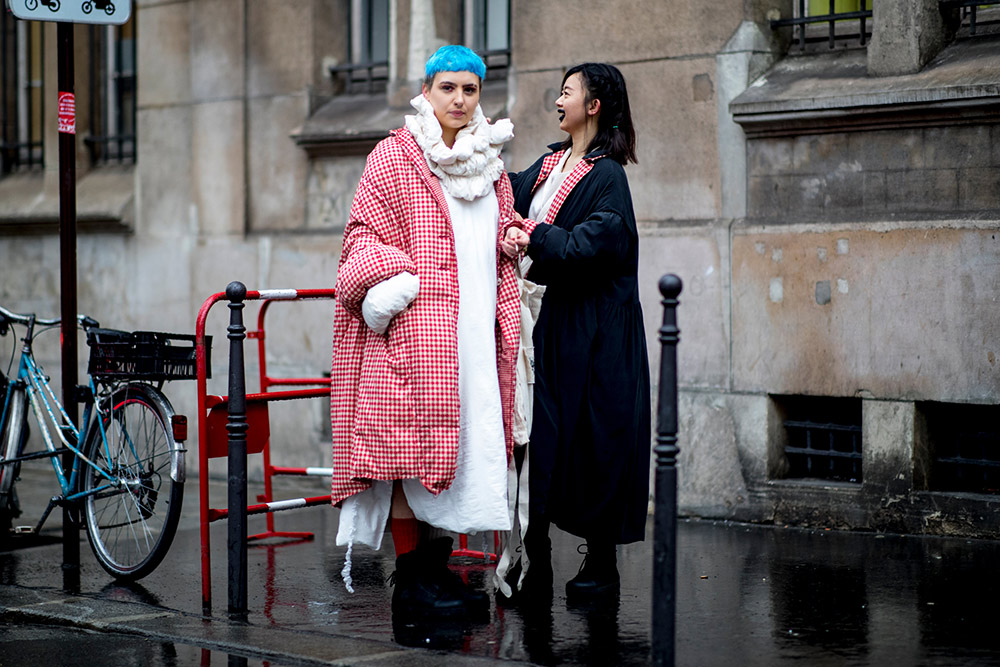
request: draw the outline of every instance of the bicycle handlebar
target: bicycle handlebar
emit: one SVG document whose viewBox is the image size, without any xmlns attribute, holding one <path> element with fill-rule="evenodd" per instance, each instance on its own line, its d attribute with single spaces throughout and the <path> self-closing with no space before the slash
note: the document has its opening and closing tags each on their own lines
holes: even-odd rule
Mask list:
<svg viewBox="0 0 1000 667">
<path fill-rule="evenodd" d="M 38 318 L 33 314 L 18 314 L 8 310 L 0 306 L 0 321 L 5 325 L 10 322 L 26 325 L 33 323 L 40 326 L 55 326 L 61 324 L 61 318 L 49 319 L 42 319 Z M 79 323 L 85 330 L 91 328 L 98 327 L 100 323 L 86 315 L 78 314 L 77 319 Z M 7 327 L 3 326 L 4 334 Z"/>
</svg>

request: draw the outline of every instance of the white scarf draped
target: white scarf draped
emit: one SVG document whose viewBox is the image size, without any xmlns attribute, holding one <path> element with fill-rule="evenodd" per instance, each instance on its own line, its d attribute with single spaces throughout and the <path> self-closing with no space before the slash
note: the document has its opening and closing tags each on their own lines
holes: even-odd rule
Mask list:
<svg viewBox="0 0 1000 667">
<path fill-rule="evenodd" d="M 441 126 L 429 101 L 421 94 L 411 99 L 411 105 L 419 113 L 405 116 L 405 125 L 423 151 L 431 170 L 440 180 L 445 190 L 456 198 L 472 201 L 488 194 L 505 168 L 499 157 L 503 144 L 513 138 L 513 123 L 508 119 L 500 119 L 490 126 L 477 103 L 471 122 L 459 131 L 451 149 L 444 143 Z"/>
</svg>

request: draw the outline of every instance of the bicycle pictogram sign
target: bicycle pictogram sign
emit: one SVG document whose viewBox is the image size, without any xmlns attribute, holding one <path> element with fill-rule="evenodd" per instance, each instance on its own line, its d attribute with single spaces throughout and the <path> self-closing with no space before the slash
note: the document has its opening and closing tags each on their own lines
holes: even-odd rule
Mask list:
<svg viewBox="0 0 1000 667">
<path fill-rule="evenodd" d="M 57 12 L 60 7 L 60 0 L 25 0 L 26 7 L 30 10 L 34 10 L 38 8 L 40 2 L 42 6 L 49 8 L 53 12 Z"/>
<path fill-rule="evenodd" d="M 115 10 L 115 4 L 110 0 L 88 0 L 82 3 L 82 11 L 87 14 L 91 13 L 95 7 L 99 10 L 105 11 L 107 15 L 112 15 Z"/>
<path fill-rule="evenodd" d="M 15 17 L 24 20 L 105 25 L 123 25 L 129 21 L 131 16 L 133 0 L 0 0 L 0 4 L 4 5 Z"/>
</svg>

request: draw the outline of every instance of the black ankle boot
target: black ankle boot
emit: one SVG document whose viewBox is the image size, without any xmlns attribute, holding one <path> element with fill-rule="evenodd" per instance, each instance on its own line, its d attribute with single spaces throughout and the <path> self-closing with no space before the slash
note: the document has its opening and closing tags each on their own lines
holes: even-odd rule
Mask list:
<svg viewBox="0 0 1000 667">
<path fill-rule="evenodd" d="M 529 522 L 529 528 L 524 540 L 524 547 L 528 561 L 528 565 L 520 591 L 521 595 L 528 601 L 539 601 L 552 598 L 553 574 L 551 559 L 551 541 L 548 534 L 550 523 L 546 520 L 535 518 L 533 523 Z"/>
<path fill-rule="evenodd" d="M 438 569 L 434 549 L 422 544 L 416 550 L 400 555 L 396 561 L 396 570 L 391 577 L 394 587 L 392 598 L 392 609 L 394 616 L 398 615 L 407 618 L 446 617 L 463 615 L 467 613 L 467 606 L 464 597 L 445 581 Z"/>
<path fill-rule="evenodd" d="M 423 547 L 427 561 L 429 576 L 433 577 L 438 584 L 452 595 L 462 600 L 467 612 L 475 619 L 481 618 L 485 614 L 488 618 L 490 601 L 489 597 L 485 592 L 474 589 L 464 583 L 460 577 L 449 568 L 447 564 L 453 550 L 453 540 L 449 537 L 442 537 L 427 542 Z"/>
<path fill-rule="evenodd" d="M 615 595 L 620 591 L 620 579 L 616 564 L 616 554 L 614 544 L 596 544 L 588 541 L 585 557 L 578 574 L 566 584 L 567 601 L 585 601 Z"/>
</svg>

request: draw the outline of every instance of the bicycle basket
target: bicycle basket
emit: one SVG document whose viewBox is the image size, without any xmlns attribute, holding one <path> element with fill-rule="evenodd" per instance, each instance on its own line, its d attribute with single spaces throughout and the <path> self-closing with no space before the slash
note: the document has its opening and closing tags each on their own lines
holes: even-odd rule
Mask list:
<svg viewBox="0 0 1000 667">
<path fill-rule="evenodd" d="M 87 334 L 87 342 L 91 350 L 87 372 L 99 379 L 139 379 L 157 381 L 184 379 L 197 379 L 195 336 L 188 334 L 175 334 L 145 331 L 128 332 L 108 329 L 90 329 Z M 211 377 L 211 336 L 205 336 L 206 377 Z"/>
</svg>

